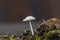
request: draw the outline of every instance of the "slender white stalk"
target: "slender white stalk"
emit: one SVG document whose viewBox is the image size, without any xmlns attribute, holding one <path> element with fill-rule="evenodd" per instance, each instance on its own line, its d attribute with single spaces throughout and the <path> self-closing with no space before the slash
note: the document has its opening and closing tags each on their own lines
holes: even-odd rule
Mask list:
<svg viewBox="0 0 60 40">
<path fill-rule="evenodd" d="M 29 21 L 31 31 L 33 36 L 34 36 L 34 34 L 33 30 L 31 21 Z"/>
</svg>

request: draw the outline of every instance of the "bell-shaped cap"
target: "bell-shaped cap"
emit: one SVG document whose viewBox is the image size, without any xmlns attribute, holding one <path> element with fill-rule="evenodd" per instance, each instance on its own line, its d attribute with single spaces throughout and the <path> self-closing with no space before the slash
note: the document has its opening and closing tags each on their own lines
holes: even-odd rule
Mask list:
<svg viewBox="0 0 60 40">
<path fill-rule="evenodd" d="M 35 20 L 36 18 L 32 16 L 28 16 L 24 19 L 22 20 L 25 21 Z"/>
</svg>

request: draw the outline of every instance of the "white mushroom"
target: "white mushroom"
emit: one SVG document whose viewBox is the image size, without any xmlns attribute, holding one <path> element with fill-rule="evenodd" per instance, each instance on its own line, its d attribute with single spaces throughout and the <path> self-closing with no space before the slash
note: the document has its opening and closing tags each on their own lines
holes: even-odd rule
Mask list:
<svg viewBox="0 0 60 40">
<path fill-rule="evenodd" d="M 32 16 L 28 16 L 24 19 L 22 20 L 25 21 L 29 21 L 31 31 L 33 36 L 34 36 L 34 34 L 32 26 L 31 20 L 35 20 L 36 18 Z"/>
</svg>

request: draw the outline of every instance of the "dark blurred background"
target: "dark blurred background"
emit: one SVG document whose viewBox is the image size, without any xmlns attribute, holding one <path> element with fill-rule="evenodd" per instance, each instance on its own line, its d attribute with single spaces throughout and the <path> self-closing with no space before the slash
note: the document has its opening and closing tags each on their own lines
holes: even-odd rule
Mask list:
<svg viewBox="0 0 60 40">
<path fill-rule="evenodd" d="M 44 18 L 46 18 L 44 19 L 54 16 L 58 17 L 56 16 L 59 16 L 55 14 L 59 14 L 59 9 L 60 11 L 59 7 L 60 9 L 59 4 L 60 3 L 59 0 L 0 0 L 0 21 L 4 22 L 2 21 L 7 22 L 19 22 L 20 21 L 27 16 L 31 15 L 35 16 L 38 20 Z"/>
<path fill-rule="evenodd" d="M 60 18 L 60 14 L 59 16 L 60 12 L 60 0 L 0 0 L 0 21 L 4 22 L 2 21 L 7 22 L 19 22 L 24 18 L 27 16 L 32 15 L 34 16 L 39 20 L 43 18 L 45 19 L 53 17 L 57 17 Z"/>
<path fill-rule="evenodd" d="M 13 32 L 13 31 L 16 31 L 18 28 L 23 28 L 28 25 L 27 24 L 25 24 L 22 22 L 22 19 L 24 19 L 26 16 L 32 15 L 33 16 L 36 17 L 36 20 L 38 21 L 42 19 L 48 19 L 48 18 L 57 17 L 57 18 L 60 18 L 60 0 L 0 0 L 0 22 L 4 22 L 0 24 L 0 32 Z M 36 24 L 34 24 L 34 26 L 39 24 L 39 23 L 35 22 Z M 5 22 L 13 22 L 12 24 L 10 23 L 9 25 L 8 23 Z M 21 24 L 17 24 L 17 23 L 22 22 Z M 17 22 L 16 24 L 15 22 Z M 19 25 L 19 27 L 18 26 Z M 21 26 L 21 25 L 23 25 Z M 24 25 L 26 25 L 24 26 Z M 5 26 L 7 26 L 5 27 Z M 17 25 L 17 26 L 16 25 Z M 36 27 L 35 27 L 36 28 Z M 16 28 L 17 28 L 17 29 Z M 12 30 L 11 30 L 12 29 Z M 19 31 L 19 30 L 18 30 Z"/>
</svg>

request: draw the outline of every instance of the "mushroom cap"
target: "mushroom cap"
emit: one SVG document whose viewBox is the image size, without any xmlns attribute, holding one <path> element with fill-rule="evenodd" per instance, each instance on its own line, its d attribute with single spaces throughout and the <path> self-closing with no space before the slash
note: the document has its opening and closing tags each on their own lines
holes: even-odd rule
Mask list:
<svg viewBox="0 0 60 40">
<path fill-rule="evenodd" d="M 24 19 L 22 20 L 25 21 L 35 20 L 36 18 L 32 16 L 28 16 Z"/>
</svg>

